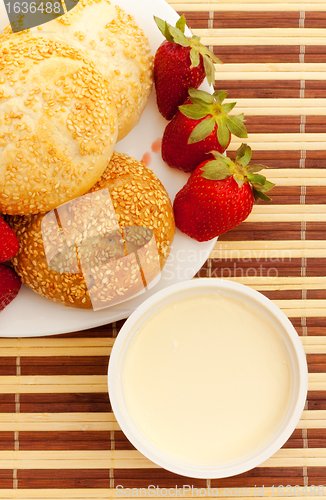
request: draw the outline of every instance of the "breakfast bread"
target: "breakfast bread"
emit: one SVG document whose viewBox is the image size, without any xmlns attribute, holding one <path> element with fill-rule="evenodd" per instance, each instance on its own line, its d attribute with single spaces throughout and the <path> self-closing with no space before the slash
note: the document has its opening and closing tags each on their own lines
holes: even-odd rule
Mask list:
<svg viewBox="0 0 326 500">
<path fill-rule="evenodd" d="M 114 153 L 103 175 L 89 193 L 46 214 L 5 217 L 17 235 L 19 242 L 19 251 L 12 261 L 14 268 L 24 283 L 38 293 L 56 302 L 77 308 L 98 309 L 126 300 L 139 293 L 159 274 L 164 265 L 169 254 L 175 231 L 173 211 L 167 192 L 152 170 L 136 160 L 124 154 Z"/>
<path fill-rule="evenodd" d="M 117 135 L 117 112 L 112 97 L 102 76 L 95 68 L 93 62 L 87 59 L 82 51 L 65 44 L 38 37 L 15 37 L 2 43 L 0 47 L 0 213 L 23 215 L 48 211 L 88 191 L 102 175 L 113 152 Z"/>
<path fill-rule="evenodd" d="M 153 84 L 153 59 L 148 40 L 131 15 L 127 14 L 122 8 L 111 4 L 108 0 L 80 0 L 74 8 L 64 15 L 40 26 L 15 34 L 15 36 L 25 36 L 31 34 L 54 40 L 64 41 L 75 47 L 85 51 L 88 57 L 93 60 L 97 68 L 108 80 L 117 109 L 119 120 L 119 127 L 118 140 L 122 139 L 138 122 L 148 100 Z M 8 39 L 12 33 L 9 25 L 0 36 L 0 42 Z"/>
</svg>

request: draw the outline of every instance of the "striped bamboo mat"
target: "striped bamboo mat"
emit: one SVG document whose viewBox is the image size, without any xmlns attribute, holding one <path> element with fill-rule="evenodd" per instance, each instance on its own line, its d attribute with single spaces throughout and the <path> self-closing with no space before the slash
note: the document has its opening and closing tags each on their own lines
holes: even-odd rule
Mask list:
<svg viewBox="0 0 326 500">
<path fill-rule="evenodd" d="M 238 102 L 236 110 L 245 113 L 254 162 L 269 165 L 268 177 L 278 185 L 272 190 L 272 203 L 260 203 L 244 223 L 218 240 L 214 250 L 196 277 L 225 278 L 238 281 L 259 290 L 282 308 L 295 326 L 306 350 L 309 368 L 309 388 L 307 404 L 296 430 L 283 448 L 259 467 L 240 476 L 218 480 L 193 480 L 170 473 L 154 465 L 135 450 L 122 433 L 112 413 L 107 394 L 107 365 L 111 349 L 123 321 L 91 330 L 49 338 L 27 339 L 0 339 L 0 499 L 93 499 L 139 497 L 240 498 L 275 497 L 326 498 L 326 170 L 326 0 L 299 1 L 295 0 L 169 0 L 176 12 L 185 14 L 190 27 L 225 63 L 216 67 L 216 88 L 228 90 L 228 99 Z M 240 142 L 232 140 L 229 150 L 232 157 Z M 194 428 L 194 444 L 200 437 L 201 431 Z"/>
</svg>

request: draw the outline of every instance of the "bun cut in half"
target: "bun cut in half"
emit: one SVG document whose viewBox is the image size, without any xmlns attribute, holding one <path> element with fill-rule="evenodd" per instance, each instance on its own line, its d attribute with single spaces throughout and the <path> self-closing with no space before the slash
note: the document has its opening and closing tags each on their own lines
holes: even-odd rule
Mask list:
<svg viewBox="0 0 326 500">
<path fill-rule="evenodd" d="M 21 37 L 13 35 L 0 45 L 0 213 L 25 215 L 46 212 L 87 192 L 102 175 L 113 152 L 117 136 L 117 114 L 115 105 L 106 82 L 91 60 L 87 58 L 83 52 L 64 43 L 40 37 L 25 36 Z"/>
<path fill-rule="evenodd" d="M 148 39 L 136 23 L 134 18 L 118 6 L 112 4 L 107 0 L 79 0 L 78 4 L 70 11 L 64 15 L 44 24 L 19 33 L 14 36 L 25 36 L 29 34 L 53 40 L 63 41 L 84 51 L 108 81 L 117 109 L 119 120 L 119 126 L 118 140 L 122 139 L 137 124 L 150 96 L 153 84 L 153 58 Z M 0 36 L 0 42 L 13 36 L 9 25 Z"/>
<path fill-rule="evenodd" d="M 103 175 L 88 194 L 59 207 L 50 213 L 25 216 L 14 216 L 6 218 L 19 239 L 19 251 L 12 261 L 14 268 L 24 283 L 42 296 L 67 306 L 96 310 L 125 301 L 142 292 L 159 274 L 164 265 L 169 254 L 175 231 L 175 226 L 172 206 L 166 190 L 153 172 L 135 159 L 115 152 Z"/>
</svg>

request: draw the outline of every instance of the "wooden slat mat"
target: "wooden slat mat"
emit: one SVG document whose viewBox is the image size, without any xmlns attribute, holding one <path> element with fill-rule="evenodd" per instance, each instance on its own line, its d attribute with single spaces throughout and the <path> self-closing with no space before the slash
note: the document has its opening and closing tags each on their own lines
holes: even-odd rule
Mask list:
<svg viewBox="0 0 326 500">
<path fill-rule="evenodd" d="M 122 433 L 112 413 L 107 394 L 107 365 L 113 343 L 123 321 L 87 331 L 40 339 L 0 339 L 0 499 L 100 499 L 118 497 L 199 497 L 240 498 L 274 497 L 326 498 L 326 170 L 326 0 L 299 1 L 295 0 L 169 0 L 178 13 L 185 13 L 189 25 L 225 63 L 216 67 L 216 88 L 227 90 L 229 99 L 238 103 L 236 109 L 244 112 L 254 160 L 273 168 L 267 176 L 278 185 L 273 191 L 271 204 L 260 203 L 245 222 L 221 238 L 197 277 L 225 278 L 238 281 L 259 290 L 282 308 L 293 323 L 306 349 L 309 368 L 309 392 L 305 410 L 295 431 L 283 448 L 258 468 L 235 477 L 218 480 L 193 480 L 170 473 L 154 465 L 135 450 Z M 229 148 L 231 157 L 240 142 L 235 138 Z M 202 431 L 194 428 L 193 441 L 199 440 Z"/>
</svg>

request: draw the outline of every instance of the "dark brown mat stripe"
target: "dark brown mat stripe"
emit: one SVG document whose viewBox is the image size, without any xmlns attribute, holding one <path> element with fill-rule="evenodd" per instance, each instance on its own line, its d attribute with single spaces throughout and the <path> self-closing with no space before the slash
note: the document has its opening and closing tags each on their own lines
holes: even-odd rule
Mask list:
<svg viewBox="0 0 326 500">
<path fill-rule="evenodd" d="M 71 368 L 76 367 L 77 369 L 81 366 L 85 368 L 90 367 L 95 368 L 104 366 L 107 370 L 109 356 L 92 356 L 88 357 L 82 356 L 70 356 L 54 357 L 50 357 L 50 359 L 43 357 L 22 357 L 20 361 L 21 369 L 27 369 L 32 366 L 39 366 L 39 370 L 50 365 L 59 367 L 64 370 L 67 366 Z M 98 338 L 101 338 L 99 334 Z M 106 336 L 109 338 L 109 335 Z"/>
<path fill-rule="evenodd" d="M 215 82 L 215 90 L 227 90 L 228 94 L 228 99 L 251 98 L 251 99 L 274 98 L 280 98 L 280 94 L 284 98 L 300 98 L 300 82 L 296 80 L 230 80 L 222 79 L 224 80 Z M 257 58 L 253 54 L 251 63 L 258 62 Z M 319 90 L 321 95 L 326 86 L 325 83 Z M 239 60 L 233 60 L 232 63 L 241 62 L 241 55 L 239 55 Z M 214 51 L 222 59 L 223 57 L 218 50 Z M 306 87 L 306 91 L 305 96 L 308 97 L 309 88 Z M 298 62 L 298 58 L 296 60 L 287 62 Z M 317 97 L 314 95 L 310 95 L 310 97 Z M 277 61 L 268 61 L 272 63 Z M 281 57 L 284 58 L 283 54 Z"/>
<path fill-rule="evenodd" d="M 13 394 L 1 394 L 1 388 L 0 390 L 0 413 L 13 413 L 15 410 L 15 395 Z M 0 434 L 1 432 L 1 426 L 0 428 Z M 11 358 L 14 359 L 15 361 L 15 358 Z"/>
<path fill-rule="evenodd" d="M 70 359 L 66 359 L 61 357 L 57 358 L 57 363 L 48 362 L 46 365 L 44 362 L 44 358 L 40 358 L 44 363 L 38 363 L 38 360 L 21 367 L 21 375 L 95 375 L 107 375 L 108 367 L 108 357 L 105 365 L 101 363 L 101 356 L 98 357 L 100 363 L 98 366 L 94 360 L 92 364 L 83 365 L 83 364 L 79 362 L 79 357 L 75 357 L 75 362 L 70 365 L 69 364 Z M 23 361 L 27 359 L 29 358 L 23 358 Z M 59 364 L 61 361 L 62 365 Z"/>
<path fill-rule="evenodd" d="M 317 337 L 317 336 L 321 335 L 321 336 L 325 335 L 325 332 L 323 327 L 322 326 L 318 326 L 318 322 L 317 320 L 321 318 L 309 318 L 310 320 L 314 320 L 315 326 L 312 326 L 312 321 L 307 322 L 310 326 L 308 335 L 312 335 Z M 294 318 L 292 321 L 293 324 L 294 320 Z M 308 318 L 307 319 L 308 321 Z"/>
<path fill-rule="evenodd" d="M 301 240 L 300 229 L 294 230 L 289 229 L 288 231 L 284 229 L 268 231 L 268 230 L 263 231 L 259 229 L 259 225 L 253 223 L 251 226 L 253 228 L 251 229 L 242 226 L 236 231 L 234 230 L 228 234 L 222 235 L 219 241 L 219 245 L 224 242 L 231 241 L 254 241 L 258 239 L 271 240 L 279 240 L 283 241 L 290 240 Z M 309 239 L 318 239 L 313 237 L 312 237 L 311 233 L 309 233 Z M 322 236 L 319 232 L 315 236 Z M 244 225 L 246 226 L 250 224 L 249 223 Z M 307 237 L 308 239 L 308 235 L 306 232 Z"/>
<path fill-rule="evenodd" d="M 308 367 L 309 373 L 326 373 L 326 354 L 317 354 L 319 355 L 313 354 L 309 354 L 307 355 Z"/>
<path fill-rule="evenodd" d="M 318 330 L 322 336 L 322 329 L 324 325 L 325 318 L 321 317 L 307 317 L 305 318 L 307 327 L 311 327 L 316 329 L 317 332 Z M 301 318 L 292 318 L 291 323 L 295 326 L 300 326 L 300 324 Z"/>
<path fill-rule="evenodd" d="M 13 486 L 13 471 L 9 469 L 7 470 L 0 470 L 0 489 L 11 489 Z"/>
<path fill-rule="evenodd" d="M 42 432 L 32 431 L 19 431 L 19 449 L 27 451 L 30 450 L 111 450 L 135 450 L 135 448 L 128 440 L 122 431 L 46 431 Z M 301 429 L 296 429 L 285 444 L 283 448 L 298 448 L 302 447 L 302 433 Z M 14 440 L 14 436 L 8 433 L 8 437 L 4 436 L 2 440 L 0 435 L 0 443 L 8 443 L 8 445 L 13 446 Z M 14 449 L 12 447 L 7 449 Z"/>
<path fill-rule="evenodd" d="M 224 79 L 215 82 L 215 86 L 216 90 L 222 89 L 226 89 L 228 93 L 228 97 L 233 99 L 242 98 L 262 99 L 267 98 L 300 98 L 300 80 L 263 80 L 259 79 L 255 80 L 228 80 Z M 322 80 L 305 80 L 305 98 L 325 98 L 326 81 Z M 286 55 L 281 55 L 277 61 L 266 61 L 266 59 L 259 61 L 253 53 L 252 60 L 248 61 L 242 60 L 241 52 L 239 52 L 239 56 L 233 60 L 224 62 L 235 63 L 246 62 L 250 63 L 265 62 L 279 62 L 280 57 L 285 62 L 297 63 L 299 58 L 293 58 L 293 60 L 285 60 Z M 214 52 L 222 59 L 223 57 L 217 48 Z M 304 59 L 308 62 L 317 62 L 314 60 L 308 61 L 309 55 Z M 239 51 L 245 50 L 242 46 Z M 299 47 L 298 54 L 299 56 Z"/>
<path fill-rule="evenodd" d="M 265 63 L 278 63 L 281 59 L 283 63 L 297 63 L 299 55 L 299 47 L 286 48 L 278 47 L 274 47 L 260 48 L 256 46 L 254 48 L 250 46 L 220 46 L 214 48 L 213 53 L 225 64 L 235 64 L 240 63 L 244 64 Z M 239 90 L 238 97 L 265 97 L 276 98 L 281 96 L 280 91 L 277 92 L 277 87 L 270 81 L 258 88 L 260 92 L 265 92 L 259 95 L 254 92 L 258 90 L 256 86 L 247 85 L 247 80 L 243 80 L 243 85 L 236 86 Z M 227 89 L 229 98 L 234 95 L 231 89 L 235 86 L 225 84 L 225 80 L 214 83 L 218 89 L 221 87 Z M 290 95 L 288 84 L 282 92 L 282 97 L 296 97 L 296 95 Z M 252 96 L 247 93 L 252 89 L 254 89 Z M 296 89 L 295 81 L 291 88 Z M 215 71 L 219 72 L 218 65 Z M 271 94 L 268 93 L 270 90 Z"/>
<path fill-rule="evenodd" d="M 37 394 L 29 393 L 20 395 L 20 413 L 64 413 L 87 412 L 95 413 L 96 412 L 112 412 L 111 407 L 107 393 L 94 393 L 90 392 L 81 394 L 75 393 L 69 394 L 65 393 L 55 394 Z"/>
<path fill-rule="evenodd" d="M 155 487 L 164 488 L 177 486 L 181 487 L 186 483 L 198 488 L 206 486 L 206 480 L 186 478 L 163 470 L 154 468 L 156 469 L 115 469 L 113 479 L 109 469 L 65 469 L 53 471 L 51 470 L 19 470 L 18 474 L 19 488 L 65 488 L 69 489 L 74 488 L 109 488 L 113 486 L 118 486 L 125 488 L 147 488 L 155 482 Z"/>
<path fill-rule="evenodd" d="M 315 440 L 319 439 L 324 440 L 326 439 L 326 429 L 308 429 L 307 432 L 307 436 L 309 440 Z M 325 397 L 325 394 L 324 395 Z"/>
<path fill-rule="evenodd" d="M 38 432 L 21 432 L 19 434 L 19 449 L 27 451 L 28 450 L 111 450 L 114 444 L 121 443 L 118 439 L 118 432 L 92 431 L 78 431 Z M 133 449 L 125 437 L 123 443 L 126 445 L 120 449 Z"/>
<path fill-rule="evenodd" d="M 4 376 L 15 375 L 16 373 L 16 359 L 12 357 L 0 357 L 0 376 Z M 2 402 L 0 398 L 0 406 Z"/>
<path fill-rule="evenodd" d="M 326 391 L 308 391 L 307 406 L 308 410 L 322 410 L 322 411 L 326 410 Z M 313 440 L 319 439 L 325 439 L 325 429 L 321 428 L 316 429 L 307 429 L 307 434 L 309 441 L 311 437 Z"/>
<path fill-rule="evenodd" d="M 213 29 L 262 28 L 298 28 L 300 17 L 300 12 L 254 12 L 242 11 L 244 12 L 236 11 L 229 12 L 217 12 L 214 14 L 213 25 Z"/>
<path fill-rule="evenodd" d="M 79 469 L 75 470 L 71 469 L 61 469 L 56 470 L 18 470 L 18 487 L 21 489 L 39 489 L 43 488 L 54 489 L 58 488 L 62 489 L 83 488 L 110 488 L 110 474 L 109 469 Z"/>
<path fill-rule="evenodd" d="M 301 233 L 302 227 L 300 222 L 283 223 L 281 222 L 274 223 L 270 222 L 265 222 L 263 226 L 257 222 L 245 222 L 228 232 L 220 236 L 217 243 L 217 247 L 221 243 L 225 241 L 270 240 L 284 240 L 282 241 L 301 239 Z M 326 233 L 326 222 L 306 222 L 305 235 L 307 240 L 324 240 Z M 312 198 L 315 199 L 316 195 L 312 195 Z M 321 201 L 321 197 L 316 197 Z"/>
<path fill-rule="evenodd" d="M 315 258 L 316 259 L 311 258 L 307 260 L 307 276 L 319 276 L 326 277 L 326 264 L 325 259 L 321 259 Z"/>
<path fill-rule="evenodd" d="M 233 277 L 256 276 L 267 277 L 297 276 L 300 274 L 301 266 L 301 259 L 290 259 L 286 258 L 282 260 L 278 260 L 273 262 L 269 259 L 263 259 L 259 262 L 254 262 L 249 258 L 249 262 L 243 259 L 238 259 L 237 258 L 227 261 L 215 259 L 211 259 L 212 277 L 220 277 L 229 278 Z M 310 271 L 312 276 L 320 275 L 313 266 Z"/>
<path fill-rule="evenodd" d="M 302 468 L 286 468 L 286 470 L 279 468 L 275 470 L 268 468 L 262 468 L 253 469 L 252 473 L 252 477 L 244 475 L 235 476 L 231 478 L 212 480 L 211 483 L 212 488 L 222 488 L 225 494 L 224 489 L 226 487 L 230 496 L 232 488 L 256 488 L 256 496 L 264 496 L 264 488 L 272 487 L 273 486 L 277 488 L 280 485 L 285 483 L 290 476 L 293 485 L 304 486 L 302 475 Z M 250 496 L 250 491 L 243 491 L 243 496 Z M 259 491 L 258 488 L 262 488 Z"/>
<path fill-rule="evenodd" d="M 206 480 L 189 478 L 178 475 L 162 469 L 143 469 L 145 470 L 116 469 L 114 472 L 114 479 L 115 485 L 120 485 L 124 487 L 132 487 L 133 482 L 135 482 L 138 488 L 145 487 L 145 488 L 151 485 L 161 488 L 174 487 L 181 487 L 184 485 L 190 485 L 199 488 L 206 486 Z"/>
<path fill-rule="evenodd" d="M 14 432 L 6 431 L 0 431 L 0 449 L 3 450 L 14 450 L 14 440 L 15 442 L 14 436 Z M 0 479 L 1 477 L 1 470 L 0 472 Z"/>
<path fill-rule="evenodd" d="M 298 300 L 302 299 L 302 291 L 300 290 L 272 290 L 266 291 L 262 290 L 261 293 L 265 296 L 271 300 Z"/>
<path fill-rule="evenodd" d="M 227 260 L 216 258 L 210 259 L 211 263 L 211 277 L 223 277 L 225 278 L 258 276 L 263 277 L 267 276 L 271 278 L 291 276 L 300 276 L 302 263 L 302 259 L 298 258 L 278 257 L 271 258 L 259 257 L 259 256 L 252 258 L 248 256 L 246 259 L 236 258 L 231 258 Z M 311 277 L 322 277 L 326 276 L 326 264 L 323 259 L 315 258 L 308 258 L 306 264 L 306 276 Z M 288 252 L 284 251 L 284 255 L 288 255 Z M 236 250 L 234 253 L 236 257 Z"/>
<path fill-rule="evenodd" d="M 248 134 L 279 133 L 299 133 L 300 131 L 301 117 L 299 116 L 279 117 L 281 116 L 267 116 L 269 117 L 261 116 L 247 116 L 245 120 L 245 124 L 247 129 Z M 308 125 L 306 130 L 308 133 Z M 236 111 L 236 107 L 233 109 Z M 315 132 L 312 129 L 311 132 Z M 320 130 L 321 133 L 324 130 Z M 316 126 L 318 127 L 318 123 Z"/>
<path fill-rule="evenodd" d="M 280 150 L 266 151 L 253 150 L 251 162 L 254 163 L 262 163 L 270 168 L 277 169 L 288 169 L 292 168 L 296 169 L 300 168 L 301 155 L 300 151 L 284 151 Z M 318 168 L 315 162 L 319 160 L 319 165 L 322 166 L 321 162 L 324 161 L 323 151 L 306 151 L 305 168 Z M 231 159 L 235 159 L 236 151 L 228 151 L 228 155 Z M 310 160 L 309 167 L 307 165 Z M 290 186 L 291 190 L 294 186 Z M 246 120 L 251 118 L 249 116 Z"/>
<path fill-rule="evenodd" d="M 188 12 L 178 11 L 179 16 L 183 15 L 186 17 L 187 25 L 192 27 L 190 28 L 192 29 L 200 29 L 204 26 L 208 27 L 209 13 L 204 11 L 194 12 Z"/>
<path fill-rule="evenodd" d="M 307 299 L 326 299 L 326 290 L 324 289 L 320 289 L 322 290 L 307 290 Z M 326 277 L 325 279 L 325 285 L 326 283 Z"/>
</svg>

